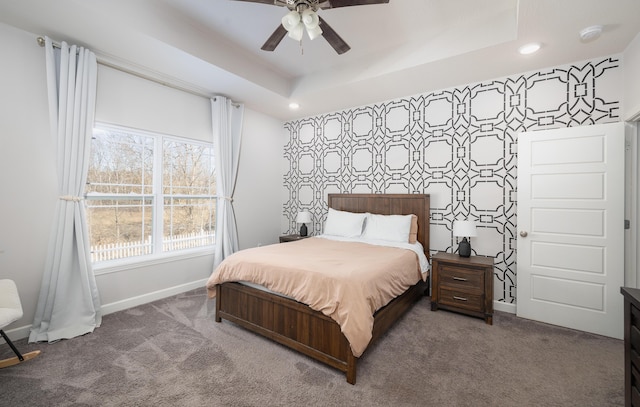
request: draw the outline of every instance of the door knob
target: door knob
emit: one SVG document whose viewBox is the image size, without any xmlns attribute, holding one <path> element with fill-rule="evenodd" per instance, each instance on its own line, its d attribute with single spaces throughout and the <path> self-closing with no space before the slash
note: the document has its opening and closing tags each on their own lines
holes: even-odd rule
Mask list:
<svg viewBox="0 0 640 407">
<path fill-rule="evenodd" d="M 524 238 L 525 237 L 527 237 L 528 233 L 525 231 L 520 231 L 519 235 Z"/>
</svg>

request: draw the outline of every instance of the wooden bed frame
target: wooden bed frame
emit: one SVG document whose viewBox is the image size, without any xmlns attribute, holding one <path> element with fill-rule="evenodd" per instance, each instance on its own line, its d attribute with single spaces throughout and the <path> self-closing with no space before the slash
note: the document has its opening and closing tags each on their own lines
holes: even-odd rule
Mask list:
<svg viewBox="0 0 640 407">
<path fill-rule="evenodd" d="M 225 319 L 291 348 L 346 373 L 347 383 L 356 384 L 356 358 L 353 354 L 347 340 L 334 320 L 294 300 L 234 282 L 217 285 L 216 298 L 216 323 Z M 337 210 L 383 214 L 414 214 L 418 216 L 418 240 L 424 247 L 425 253 L 429 258 L 430 195 L 418 194 L 328 194 L 328 206 Z M 386 332 L 428 289 L 428 283 L 420 282 L 379 310 L 374 315 L 373 337 L 369 345 Z"/>
</svg>

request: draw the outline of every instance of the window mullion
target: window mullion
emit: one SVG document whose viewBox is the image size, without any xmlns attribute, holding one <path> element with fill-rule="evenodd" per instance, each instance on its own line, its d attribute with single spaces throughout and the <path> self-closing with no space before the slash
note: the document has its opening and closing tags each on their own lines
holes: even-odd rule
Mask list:
<svg viewBox="0 0 640 407">
<path fill-rule="evenodd" d="M 163 222 L 164 211 L 163 180 L 163 137 L 156 137 L 154 138 L 153 191 L 154 198 L 153 229 L 154 253 L 159 254 L 163 252 L 164 229 Z"/>
</svg>

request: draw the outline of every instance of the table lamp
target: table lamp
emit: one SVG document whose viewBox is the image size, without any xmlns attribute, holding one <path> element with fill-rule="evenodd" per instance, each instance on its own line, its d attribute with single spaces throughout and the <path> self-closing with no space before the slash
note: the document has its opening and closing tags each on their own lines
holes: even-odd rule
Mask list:
<svg viewBox="0 0 640 407">
<path fill-rule="evenodd" d="M 300 212 L 299 212 L 296 218 L 296 223 L 301 223 L 302 225 L 300 229 L 300 236 L 304 236 L 303 237 L 307 236 L 308 232 L 307 228 L 306 223 L 310 223 L 312 221 L 311 217 L 311 213 L 308 211 L 302 211 Z"/>
<path fill-rule="evenodd" d="M 459 256 L 464 257 L 470 257 L 471 253 L 471 248 L 470 241 L 467 240 L 467 237 L 471 238 L 477 236 L 476 226 L 474 221 L 464 220 L 466 221 L 456 220 L 453 224 L 453 235 L 457 237 L 463 237 L 462 241 L 459 242 L 458 251 Z"/>
</svg>

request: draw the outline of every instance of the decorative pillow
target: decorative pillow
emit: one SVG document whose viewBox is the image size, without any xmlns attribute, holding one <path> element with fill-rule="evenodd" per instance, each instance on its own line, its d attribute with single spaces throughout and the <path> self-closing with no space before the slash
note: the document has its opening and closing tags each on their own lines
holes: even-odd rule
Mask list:
<svg viewBox="0 0 640 407">
<path fill-rule="evenodd" d="M 369 214 L 367 219 L 365 231 L 363 237 L 374 240 L 382 240 L 402 242 L 408 242 L 411 229 L 412 215 L 385 215 Z"/>
<path fill-rule="evenodd" d="M 417 242 L 418 224 L 418 217 L 412 213 L 411 218 L 411 225 L 409 237 L 409 243 L 413 244 Z"/>
<path fill-rule="evenodd" d="M 328 235 L 347 237 L 357 237 L 361 236 L 363 228 L 363 224 L 367 216 L 367 213 L 355 213 L 344 211 L 335 210 L 330 207 L 324 227 L 324 233 Z"/>
</svg>

